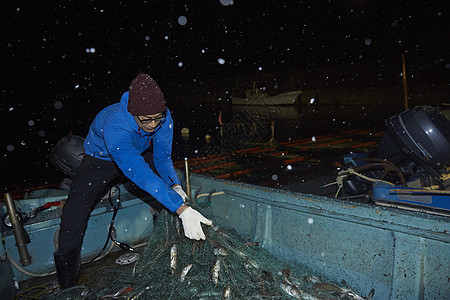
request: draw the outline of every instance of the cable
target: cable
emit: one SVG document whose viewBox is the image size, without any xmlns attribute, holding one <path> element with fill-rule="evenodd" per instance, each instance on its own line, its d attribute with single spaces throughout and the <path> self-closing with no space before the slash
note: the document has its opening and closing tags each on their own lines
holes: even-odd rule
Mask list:
<svg viewBox="0 0 450 300">
<path fill-rule="evenodd" d="M 113 204 L 111 193 L 111 189 L 109 190 L 109 194 L 108 199 L 113 209 L 113 213 L 108 232 L 108 234 L 107 238 L 103 247 L 100 251 L 92 260 L 85 263 L 84 264 L 93 262 L 94 261 L 100 259 L 100 257 L 102 257 L 106 256 L 109 252 L 103 255 L 109 240 L 111 239 L 112 243 L 110 248 L 111 250 L 114 245 L 123 250 L 132 252 L 136 252 L 136 250 L 132 247 L 125 243 L 120 242 L 116 240 L 116 238 L 112 236 L 113 229 L 115 232 L 114 221 L 119 209 L 120 203 L 121 192 L 119 187 L 116 184 L 115 186 L 118 192 L 117 202 L 117 206 Z"/>
</svg>

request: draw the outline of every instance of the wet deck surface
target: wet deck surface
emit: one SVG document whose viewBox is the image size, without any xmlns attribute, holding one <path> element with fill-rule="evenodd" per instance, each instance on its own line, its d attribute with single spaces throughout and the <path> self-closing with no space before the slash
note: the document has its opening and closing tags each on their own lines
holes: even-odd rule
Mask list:
<svg viewBox="0 0 450 300">
<path fill-rule="evenodd" d="M 336 186 L 322 187 L 324 185 L 335 181 L 337 174 L 337 169 L 340 165 L 340 158 L 344 155 L 351 153 L 366 153 L 375 155 L 383 130 L 373 130 L 364 128 L 310 137 L 294 140 L 251 145 L 238 150 L 218 153 L 192 159 L 188 159 L 190 172 L 263 186 L 284 189 L 292 191 L 333 197 L 337 190 Z M 176 168 L 184 169 L 184 161 L 173 162 Z"/>
<path fill-rule="evenodd" d="M 134 265 L 133 263 L 126 265 L 121 265 L 116 263 L 116 259 L 123 254 L 128 253 L 120 249 L 114 248 L 114 250 L 103 258 L 97 261 L 87 263 L 83 263 L 80 269 L 79 285 L 94 286 L 99 279 L 92 275 L 98 274 L 99 269 L 111 269 L 125 271 L 131 271 Z M 18 291 L 16 295 L 16 299 L 34 299 L 45 298 L 47 296 L 52 295 L 55 291 L 59 290 L 59 285 L 57 279 L 56 274 L 52 274 L 44 277 L 32 277 L 24 281 L 20 282 Z M 142 248 L 138 248 L 140 251 Z"/>
</svg>

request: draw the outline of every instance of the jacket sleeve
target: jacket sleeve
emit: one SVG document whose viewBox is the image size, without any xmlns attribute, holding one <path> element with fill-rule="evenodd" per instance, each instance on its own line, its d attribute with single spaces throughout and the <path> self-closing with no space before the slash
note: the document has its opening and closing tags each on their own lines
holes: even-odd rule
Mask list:
<svg viewBox="0 0 450 300">
<path fill-rule="evenodd" d="M 150 194 L 170 211 L 175 212 L 183 203 L 183 199 L 165 182 L 153 172 L 140 153 L 139 150 L 134 147 L 132 141 L 132 133 L 120 128 L 114 127 L 106 127 L 104 130 L 105 143 L 109 153 L 122 171 L 126 176 L 141 188 Z"/>
<path fill-rule="evenodd" d="M 171 186 L 175 184 L 182 184 L 176 173 L 171 156 L 172 154 L 173 128 L 173 122 L 169 114 L 167 122 L 153 139 L 153 160 L 156 170 L 164 182 Z"/>
</svg>

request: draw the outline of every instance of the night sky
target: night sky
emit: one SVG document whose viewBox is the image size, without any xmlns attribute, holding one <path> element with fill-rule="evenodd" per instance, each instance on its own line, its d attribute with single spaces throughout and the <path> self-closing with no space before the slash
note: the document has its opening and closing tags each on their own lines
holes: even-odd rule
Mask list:
<svg viewBox="0 0 450 300">
<path fill-rule="evenodd" d="M 447 1 L 386 1 L 364 0 L 318 1 L 257 1 L 237 0 L 230 4 L 230 0 L 199 1 L 2 1 L 0 5 L 1 23 L 1 97 L 2 135 L 1 140 L 2 178 L 33 153 L 45 152 L 68 131 L 86 131 L 90 121 L 101 108 L 118 100 L 133 78 L 140 72 L 147 72 L 159 83 L 169 101 L 192 83 L 232 76 L 265 73 L 339 65 L 389 64 L 405 54 L 409 64 L 428 69 L 433 76 L 450 82 L 450 14 Z M 44 168 L 48 162 L 38 162 L 38 167 Z M 407 75 L 415 76 L 413 71 Z"/>
</svg>

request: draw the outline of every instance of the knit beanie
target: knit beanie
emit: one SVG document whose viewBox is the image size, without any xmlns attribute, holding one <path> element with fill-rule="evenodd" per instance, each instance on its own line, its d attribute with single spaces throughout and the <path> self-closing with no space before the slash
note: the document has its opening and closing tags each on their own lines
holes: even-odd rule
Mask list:
<svg viewBox="0 0 450 300">
<path fill-rule="evenodd" d="M 129 96 L 127 109 L 133 116 L 140 115 L 150 115 L 160 113 L 166 110 L 165 100 L 163 94 L 158 85 L 148 74 L 140 73 L 131 83 L 129 90 Z"/>
</svg>

